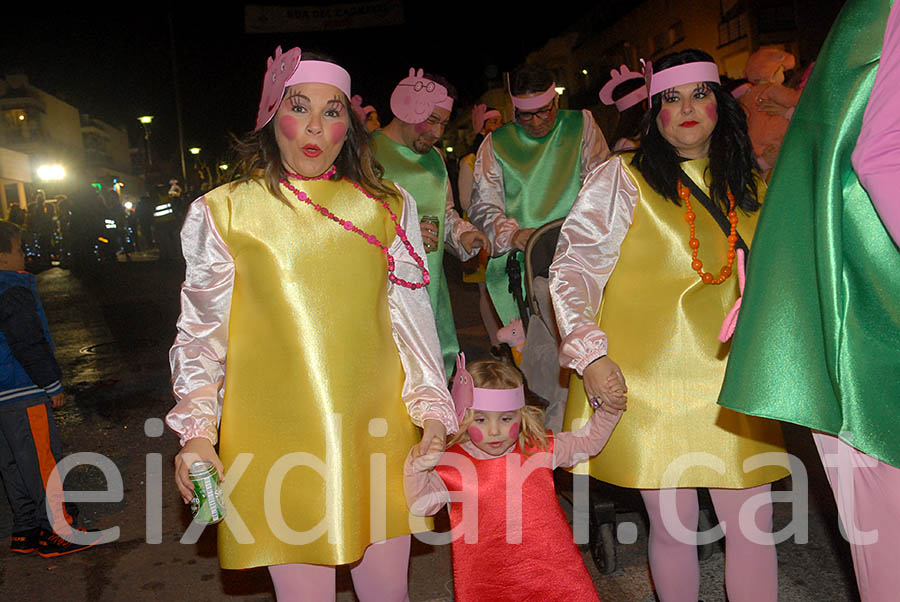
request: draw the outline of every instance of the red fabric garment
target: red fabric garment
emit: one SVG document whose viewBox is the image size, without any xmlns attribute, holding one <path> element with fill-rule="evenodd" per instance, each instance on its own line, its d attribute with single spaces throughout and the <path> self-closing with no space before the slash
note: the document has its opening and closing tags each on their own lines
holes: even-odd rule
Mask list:
<svg viewBox="0 0 900 602">
<path fill-rule="evenodd" d="M 455 597 L 458 602 L 578 602 L 599 601 L 594 585 L 574 542 L 572 532 L 556 497 L 552 474 L 552 438 L 549 450 L 523 456 L 517 448 L 504 456 L 487 460 L 475 459 L 457 444 L 446 452 L 436 469 L 451 495 L 450 519 L 453 536 L 452 551 Z"/>
</svg>

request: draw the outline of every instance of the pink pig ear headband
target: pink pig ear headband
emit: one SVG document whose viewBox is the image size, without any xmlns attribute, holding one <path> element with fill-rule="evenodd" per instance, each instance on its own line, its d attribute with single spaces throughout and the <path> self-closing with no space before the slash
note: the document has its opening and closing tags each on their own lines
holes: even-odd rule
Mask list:
<svg viewBox="0 0 900 602">
<path fill-rule="evenodd" d="M 672 66 L 655 73 L 653 71 L 652 63 L 641 60 L 644 65 L 644 77 L 647 84 L 649 98 L 667 89 L 689 83 L 710 81 L 720 83 L 718 68 L 715 62 L 695 62 Z"/>
<path fill-rule="evenodd" d="M 612 69 L 610 73 L 611 78 L 602 88 L 599 93 L 599 97 L 602 102 L 607 105 L 614 104 L 620 113 L 635 105 L 647 98 L 647 88 L 642 86 L 630 92 L 617 100 L 613 100 L 613 91 L 623 82 L 635 79 L 644 79 L 641 73 L 630 71 L 626 65 L 621 65 L 620 70 Z"/>
<path fill-rule="evenodd" d="M 458 420 L 463 421 L 467 409 L 501 412 L 517 410 L 525 406 L 524 388 L 520 387 L 513 389 L 488 389 L 475 387 L 471 374 L 465 368 L 465 355 L 461 352 L 457 357 L 456 363 L 457 369 L 453 380 L 452 395 Z"/>
<path fill-rule="evenodd" d="M 399 82 L 392 93 L 390 100 L 390 107 L 394 116 L 405 123 L 416 124 L 426 121 L 431 115 L 435 107 L 440 107 L 452 112 L 454 99 L 448 95 L 447 87 L 424 76 L 423 69 L 410 68 L 408 76 Z"/>
<path fill-rule="evenodd" d="M 532 111 L 545 106 L 551 102 L 557 95 L 555 89 L 557 85 L 554 81 L 548 89 L 534 97 L 522 97 L 513 95 L 511 91 L 511 85 L 509 79 L 509 75 L 507 72 L 507 88 L 513 105 L 517 110 Z"/>
<path fill-rule="evenodd" d="M 472 117 L 473 129 L 476 134 L 480 133 L 486 121 L 491 118 L 495 117 L 503 119 L 501 113 L 495 109 L 488 111 L 486 104 L 477 104 L 473 109 Z"/>
<path fill-rule="evenodd" d="M 376 110 L 372 105 L 362 106 L 362 97 L 359 95 L 354 95 L 351 99 L 351 107 L 360 121 L 365 122 L 367 115 Z"/>
<path fill-rule="evenodd" d="M 267 69 L 264 77 L 262 95 L 254 131 L 259 131 L 275 116 L 286 88 L 299 83 L 322 83 L 331 85 L 342 91 L 349 99 L 351 95 L 351 79 L 349 73 L 339 65 L 325 61 L 313 60 L 301 61 L 301 49 L 296 47 L 284 52 L 278 46 L 273 56 L 267 59 Z"/>
</svg>

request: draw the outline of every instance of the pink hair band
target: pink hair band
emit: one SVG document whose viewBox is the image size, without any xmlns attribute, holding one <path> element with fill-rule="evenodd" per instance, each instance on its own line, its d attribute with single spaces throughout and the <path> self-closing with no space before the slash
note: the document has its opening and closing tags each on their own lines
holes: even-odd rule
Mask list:
<svg viewBox="0 0 900 602">
<path fill-rule="evenodd" d="M 331 85 L 342 91 L 347 97 L 351 99 L 351 79 L 349 73 L 342 67 L 334 63 L 315 60 L 301 60 L 295 72 L 285 83 L 285 87 L 301 83 L 322 83 Z"/>
<path fill-rule="evenodd" d="M 452 97 L 448 96 L 441 101 L 440 101 L 435 104 L 436 107 L 441 107 L 447 110 L 452 112 L 454 100 Z"/>
<path fill-rule="evenodd" d="M 473 410 L 503 412 L 516 410 L 525 406 L 524 388 L 520 387 L 513 389 L 488 389 L 475 387 L 473 390 L 473 402 L 471 408 Z"/>
<path fill-rule="evenodd" d="M 680 85 L 697 82 L 709 82 L 721 83 L 717 64 L 713 62 L 694 62 L 670 67 L 652 74 L 649 85 L 649 96 Z"/>
<path fill-rule="evenodd" d="M 619 112 L 623 112 L 629 108 L 639 103 L 648 97 L 646 87 L 642 86 L 634 90 L 614 102 L 616 108 Z"/>
<path fill-rule="evenodd" d="M 555 81 L 547 90 L 536 96 L 526 98 L 514 95 L 510 92 L 512 103 L 516 109 L 528 111 L 532 111 L 543 107 L 550 103 L 555 98 L 557 94 L 555 90 L 556 85 Z"/>
</svg>

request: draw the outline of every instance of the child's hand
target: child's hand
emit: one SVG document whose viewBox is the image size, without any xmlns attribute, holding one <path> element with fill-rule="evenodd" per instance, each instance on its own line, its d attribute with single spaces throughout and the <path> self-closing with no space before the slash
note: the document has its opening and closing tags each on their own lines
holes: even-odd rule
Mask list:
<svg viewBox="0 0 900 602">
<path fill-rule="evenodd" d="M 600 407 L 605 411 L 612 413 L 619 411 L 624 411 L 627 407 L 627 386 L 625 385 L 624 376 L 619 372 L 614 372 L 608 376 L 605 386 L 607 396 L 607 400 Z"/>
<path fill-rule="evenodd" d="M 423 453 L 420 445 L 415 446 L 412 451 L 412 468 L 417 472 L 425 472 L 433 469 L 438 463 L 444 451 L 444 440 L 437 436 L 434 436 L 429 443 Z"/>
</svg>

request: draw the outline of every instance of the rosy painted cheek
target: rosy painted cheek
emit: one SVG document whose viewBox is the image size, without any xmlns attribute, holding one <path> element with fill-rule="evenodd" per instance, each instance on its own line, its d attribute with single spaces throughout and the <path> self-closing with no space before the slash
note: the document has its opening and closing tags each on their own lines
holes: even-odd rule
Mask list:
<svg viewBox="0 0 900 602">
<path fill-rule="evenodd" d="M 296 119 L 288 115 L 284 115 L 279 118 L 278 126 L 282 134 L 289 140 L 295 140 L 298 134 L 299 125 Z"/>
<path fill-rule="evenodd" d="M 470 426 L 468 430 L 469 437 L 473 443 L 480 443 L 484 438 L 483 431 L 482 433 L 481 429 L 475 426 Z"/>
<path fill-rule="evenodd" d="M 717 105 L 707 105 L 705 108 L 706 116 L 713 122 L 717 122 Z"/>
<path fill-rule="evenodd" d="M 659 119 L 661 124 L 664 129 L 668 127 L 671 120 L 671 115 L 669 110 L 664 109 L 660 111 L 659 115 Z"/>
<path fill-rule="evenodd" d="M 347 130 L 347 124 L 343 123 L 335 123 L 331 128 L 329 132 L 329 138 L 331 143 L 336 144 L 343 140 Z"/>
<path fill-rule="evenodd" d="M 432 126 L 427 122 L 429 121 L 425 121 L 418 124 L 415 124 L 414 128 L 416 133 L 421 134 L 426 132 L 430 130 Z"/>
<path fill-rule="evenodd" d="M 520 428 L 520 423 L 516 422 L 511 425 L 508 436 L 511 439 L 515 440 L 518 436 Z"/>
</svg>

